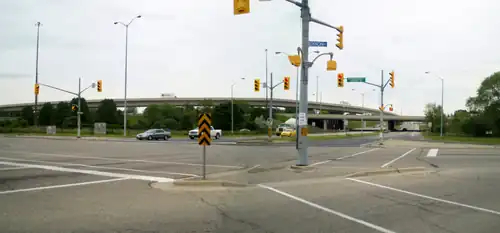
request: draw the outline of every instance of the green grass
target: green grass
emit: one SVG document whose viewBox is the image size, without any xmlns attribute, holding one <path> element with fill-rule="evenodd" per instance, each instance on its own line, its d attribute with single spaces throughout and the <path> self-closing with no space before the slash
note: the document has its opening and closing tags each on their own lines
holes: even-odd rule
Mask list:
<svg viewBox="0 0 500 233">
<path fill-rule="evenodd" d="M 449 142 L 461 142 L 469 144 L 486 144 L 493 145 L 500 144 L 500 138 L 488 137 L 478 137 L 458 136 L 445 136 L 441 138 L 439 135 L 424 135 L 424 138 L 436 141 Z"/>
</svg>

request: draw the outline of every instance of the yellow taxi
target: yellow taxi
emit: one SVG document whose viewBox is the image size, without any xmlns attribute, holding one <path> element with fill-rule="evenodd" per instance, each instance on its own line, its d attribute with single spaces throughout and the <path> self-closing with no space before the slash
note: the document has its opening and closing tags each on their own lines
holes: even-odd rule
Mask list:
<svg viewBox="0 0 500 233">
<path fill-rule="evenodd" d="M 292 129 L 285 129 L 280 135 L 280 137 L 291 137 L 296 136 L 296 130 Z"/>
</svg>

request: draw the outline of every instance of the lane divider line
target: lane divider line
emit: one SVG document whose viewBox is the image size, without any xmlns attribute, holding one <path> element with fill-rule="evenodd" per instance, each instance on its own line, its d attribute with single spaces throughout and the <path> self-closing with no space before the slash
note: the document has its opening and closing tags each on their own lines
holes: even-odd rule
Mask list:
<svg viewBox="0 0 500 233">
<path fill-rule="evenodd" d="M 415 150 L 417 149 L 415 148 L 414 148 L 410 150 L 398 157 L 382 165 L 381 168 L 384 168 L 390 165 L 400 159 L 409 154 Z"/>
<path fill-rule="evenodd" d="M 0 171 L 9 171 L 13 170 L 28 169 L 25 167 L 8 167 L 6 168 L 0 168 Z"/>
<path fill-rule="evenodd" d="M 145 176 L 117 173 L 105 172 L 93 170 L 89 170 L 77 169 L 61 167 L 45 165 L 32 164 L 12 162 L 0 161 L 0 165 L 16 166 L 20 167 L 33 168 L 48 170 L 55 171 L 75 173 L 79 173 L 84 174 L 101 176 L 119 178 L 124 178 L 131 179 L 148 181 L 165 182 L 173 182 L 174 179 L 162 177 Z"/>
<path fill-rule="evenodd" d="M 370 150 L 359 152 L 354 154 L 343 156 L 338 158 L 332 159 L 327 160 L 314 163 L 309 166 L 314 166 L 327 163 L 332 161 L 335 160 L 341 160 L 343 159 L 352 157 L 363 154 L 378 150 L 381 148 L 375 148 Z"/>
<path fill-rule="evenodd" d="M 171 172 L 165 171 L 155 171 L 143 170 L 127 168 L 114 167 L 95 165 L 90 165 L 73 163 L 59 162 L 49 161 L 39 160 L 21 159 L 16 158 L 0 157 L 0 159 L 12 161 L 18 161 L 25 162 L 38 163 L 53 164 L 65 166 L 74 166 L 81 167 L 94 168 L 108 170 L 130 171 L 132 172 L 149 173 L 163 174 L 174 175 L 178 175 L 185 176 L 198 177 L 199 175 L 192 174 L 186 173 Z"/>
<path fill-rule="evenodd" d="M 189 163 L 180 162 L 162 161 L 143 160 L 137 159 L 126 159 L 118 158 L 102 157 L 73 155 L 63 154 L 41 153 L 30 152 L 16 151 L 4 151 L 6 152 L 13 153 L 17 153 L 27 155 L 35 155 L 48 156 L 57 157 L 78 158 L 89 159 L 104 160 L 111 161 L 134 162 L 146 163 L 157 164 L 173 164 L 177 165 L 196 166 L 203 166 L 203 164 Z M 207 167 L 233 168 L 239 168 L 237 169 L 245 168 L 240 166 L 226 165 L 210 164 L 206 164 Z"/>
<path fill-rule="evenodd" d="M 436 157 L 438 153 L 439 150 L 437 149 L 430 149 L 428 152 L 426 157 Z"/>
<path fill-rule="evenodd" d="M 395 233 L 395 232 L 374 224 L 367 222 L 363 220 L 352 217 L 343 213 L 339 212 L 306 200 L 277 189 L 265 185 L 259 184 L 258 186 L 260 187 L 276 193 L 294 200 L 310 206 L 345 219 L 355 222 L 383 233 Z"/>
<path fill-rule="evenodd" d="M 112 182 L 120 181 L 124 180 L 128 180 L 128 178 L 117 178 L 113 179 L 110 179 L 94 181 L 87 182 L 75 183 L 60 185 L 48 186 L 31 188 L 21 189 L 14 190 L 0 191 L 0 195 L 7 194 L 23 192 L 37 191 L 42 190 L 52 189 L 69 187 L 80 186 L 95 184 L 107 183 Z"/>
<path fill-rule="evenodd" d="M 408 191 L 391 187 L 378 184 L 362 180 L 351 178 L 345 178 L 352 181 L 369 185 L 376 187 L 407 194 L 410 195 L 428 199 L 440 202 L 472 209 L 478 211 L 486 212 L 500 216 L 500 212 L 480 207 L 470 205 L 456 202 L 438 198 L 425 195 Z"/>
</svg>

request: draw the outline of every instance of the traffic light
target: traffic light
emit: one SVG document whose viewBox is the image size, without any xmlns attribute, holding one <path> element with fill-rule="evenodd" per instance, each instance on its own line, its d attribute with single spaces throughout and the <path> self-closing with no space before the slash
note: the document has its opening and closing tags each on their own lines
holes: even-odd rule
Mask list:
<svg viewBox="0 0 500 233">
<path fill-rule="evenodd" d="M 344 87 L 344 74 L 342 73 L 338 73 L 337 78 L 338 83 L 338 87 Z"/>
<path fill-rule="evenodd" d="M 389 107 L 389 111 L 391 111 L 392 113 L 393 109 L 392 103 Z"/>
<path fill-rule="evenodd" d="M 78 108 L 77 105 L 73 104 L 71 108 L 72 110 L 73 111 L 77 111 Z"/>
<path fill-rule="evenodd" d="M 102 80 L 98 80 L 97 83 L 97 90 L 98 92 L 102 92 Z"/>
<path fill-rule="evenodd" d="M 250 12 L 250 0 L 234 0 L 234 15 L 247 14 Z"/>
<path fill-rule="evenodd" d="M 254 90 L 255 92 L 259 92 L 260 90 L 260 79 L 255 79 L 254 82 Z"/>
<path fill-rule="evenodd" d="M 330 60 L 328 61 L 327 62 L 327 71 L 335 71 L 337 68 L 337 62 L 334 60 Z"/>
<path fill-rule="evenodd" d="M 284 77 L 284 90 L 289 90 L 290 88 L 290 77 Z"/>
<path fill-rule="evenodd" d="M 337 42 L 336 47 L 338 47 L 341 51 L 343 48 L 343 34 L 344 30 L 343 26 L 339 26 L 338 29 L 339 33 L 337 34 L 338 38 L 337 37 L 338 44 Z"/>
<path fill-rule="evenodd" d="M 35 84 L 34 87 L 34 91 L 35 95 L 39 95 L 39 84 Z"/>
<path fill-rule="evenodd" d="M 392 72 L 388 73 L 390 74 L 390 84 L 391 88 L 394 88 L 395 87 L 394 74 L 395 74 L 393 70 Z"/>
<path fill-rule="evenodd" d="M 293 66 L 299 67 L 301 63 L 301 57 L 298 55 L 289 55 L 288 58 L 290 62 Z"/>
</svg>

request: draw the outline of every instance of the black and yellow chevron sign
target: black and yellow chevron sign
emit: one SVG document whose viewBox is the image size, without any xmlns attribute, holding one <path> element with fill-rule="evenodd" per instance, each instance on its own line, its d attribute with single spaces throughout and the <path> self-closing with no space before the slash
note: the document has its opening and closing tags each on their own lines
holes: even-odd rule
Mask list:
<svg viewBox="0 0 500 233">
<path fill-rule="evenodd" d="M 204 113 L 199 116 L 198 121 L 198 144 L 204 146 L 210 145 L 211 143 L 211 124 L 212 120 L 210 114 L 206 113 Z"/>
</svg>

